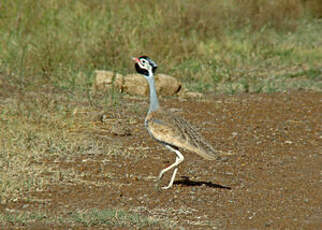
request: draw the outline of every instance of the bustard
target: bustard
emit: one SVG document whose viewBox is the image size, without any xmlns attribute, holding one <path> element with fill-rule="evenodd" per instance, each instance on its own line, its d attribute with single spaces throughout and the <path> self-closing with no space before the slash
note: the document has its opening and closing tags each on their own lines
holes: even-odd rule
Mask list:
<svg viewBox="0 0 322 230">
<path fill-rule="evenodd" d="M 221 151 L 215 151 L 213 147 L 185 120 L 165 111 L 160 108 L 155 87 L 154 74 L 157 68 L 156 63 L 146 56 L 142 56 L 138 58 L 134 57 L 132 58 L 135 63 L 135 68 L 138 73 L 143 75 L 146 79 L 148 81 L 150 93 L 150 105 L 145 121 L 145 126 L 151 136 L 171 151 L 175 152 L 176 156 L 175 162 L 160 172 L 158 179 L 160 182 L 165 172 L 174 169 L 171 179 L 168 185 L 160 188 L 164 189 L 168 189 L 172 187 L 178 169 L 178 165 L 184 161 L 184 157 L 179 150 L 181 148 L 195 153 L 208 160 L 215 160 Z"/>
</svg>

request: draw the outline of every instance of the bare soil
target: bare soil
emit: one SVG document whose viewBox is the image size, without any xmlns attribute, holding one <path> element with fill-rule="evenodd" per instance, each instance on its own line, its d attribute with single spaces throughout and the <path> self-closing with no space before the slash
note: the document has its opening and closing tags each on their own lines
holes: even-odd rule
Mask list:
<svg viewBox="0 0 322 230">
<path fill-rule="evenodd" d="M 198 127 L 200 131 L 215 148 L 233 153 L 231 156 L 225 156 L 219 161 L 207 161 L 192 153 L 182 151 L 185 157 L 184 162 L 180 165 L 174 186 L 167 191 L 158 191 L 155 186 L 155 180 L 161 169 L 165 168 L 175 160 L 175 155 L 150 138 L 144 127 L 144 118 L 148 103 L 146 98 L 121 99 L 123 107 L 118 111 L 120 118 L 127 117 L 131 122 L 117 122 L 106 136 L 106 140 L 121 147 L 114 154 L 102 155 L 87 152 L 68 161 L 63 158 L 43 159 L 48 167 L 68 168 L 86 176 L 81 179 L 88 183 L 70 183 L 52 184 L 42 191 L 35 191 L 27 196 L 33 196 L 33 202 L 12 202 L 2 206 L 0 210 L 13 209 L 42 211 L 52 215 L 63 216 L 77 209 L 118 209 L 133 212 L 168 223 L 170 228 L 181 229 L 322 229 L 322 198 L 321 194 L 322 156 L 322 94 L 318 92 L 294 91 L 285 93 L 259 94 L 246 94 L 230 96 L 207 95 L 207 100 L 198 100 L 161 99 L 162 106 L 173 111 Z M 57 224 L 42 224 L 36 223 L 16 228 L 41 229 L 87 229 L 81 224 L 71 225 L 57 221 Z M 138 104 L 140 109 L 136 112 L 127 108 L 127 104 Z M 108 117 L 106 122 L 95 121 L 102 129 L 108 127 Z M 162 184 L 167 185 L 171 172 L 162 179 Z M 98 225 L 90 229 L 105 229 Z M 97 132 L 97 138 L 105 138 Z"/>
</svg>

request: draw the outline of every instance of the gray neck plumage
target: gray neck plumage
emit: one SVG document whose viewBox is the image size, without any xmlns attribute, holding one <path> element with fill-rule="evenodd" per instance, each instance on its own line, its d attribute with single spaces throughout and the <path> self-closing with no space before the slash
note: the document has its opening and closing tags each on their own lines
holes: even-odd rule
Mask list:
<svg viewBox="0 0 322 230">
<path fill-rule="evenodd" d="M 148 113 L 155 111 L 158 109 L 159 109 L 159 104 L 158 100 L 155 86 L 154 77 L 152 72 L 149 73 L 150 76 L 148 77 L 147 78 L 149 84 L 150 98 L 150 105 Z"/>
</svg>

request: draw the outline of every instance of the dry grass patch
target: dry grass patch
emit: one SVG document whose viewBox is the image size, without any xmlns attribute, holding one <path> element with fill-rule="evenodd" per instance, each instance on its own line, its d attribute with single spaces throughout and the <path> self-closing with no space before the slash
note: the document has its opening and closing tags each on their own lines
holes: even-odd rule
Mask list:
<svg viewBox="0 0 322 230">
<path fill-rule="evenodd" d="M 97 139 L 93 133 L 93 123 L 89 116 L 90 107 L 84 106 L 80 103 L 76 105 L 67 98 L 62 95 L 54 95 L 26 93 L 22 96 L 19 92 L 16 97 L 12 97 L 1 101 L 0 127 L 2 131 L 0 137 L 1 148 L 0 151 L 0 165 L 2 169 L 0 173 L 1 197 L 1 203 L 7 203 L 8 201 L 27 200 L 31 198 L 27 196 L 32 191 L 41 191 L 51 184 L 59 184 L 71 179 L 76 183 L 80 182 L 84 176 L 76 171 L 60 168 L 59 165 L 47 165 L 47 161 L 72 161 L 75 156 L 90 155 L 106 155 L 106 157 L 115 154 L 122 155 L 118 144 L 114 144 L 110 141 Z M 72 113 L 76 108 L 80 108 L 83 112 Z"/>
</svg>

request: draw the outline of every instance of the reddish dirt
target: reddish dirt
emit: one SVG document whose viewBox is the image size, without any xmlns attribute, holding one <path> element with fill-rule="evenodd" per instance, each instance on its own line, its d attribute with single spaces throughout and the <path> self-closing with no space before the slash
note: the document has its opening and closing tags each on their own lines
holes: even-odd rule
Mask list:
<svg viewBox="0 0 322 230">
<path fill-rule="evenodd" d="M 152 216 L 177 222 L 176 228 L 193 229 L 320 229 L 322 225 L 322 198 L 321 194 L 322 152 L 322 93 L 298 91 L 297 92 L 262 94 L 249 94 L 229 96 L 221 96 L 207 95 L 207 101 L 180 101 L 176 99 L 161 99 L 161 105 L 166 108 L 179 108 L 179 114 L 200 128 L 201 133 L 217 148 L 235 153 L 231 156 L 225 156 L 219 161 L 205 161 L 193 153 L 184 152 L 185 160 L 180 167 L 173 187 L 169 190 L 161 192 L 155 189 L 155 178 L 161 170 L 174 161 L 175 155 L 150 138 L 143 125 L 145 113 L 135 115 L 139 122 L 129 127 L 133 135 L 113 137 L 125 146 L 142 146 L 140 157 L 104 156 L 89 155 L 79 156 L 72 164 L 60 160 L 59 167 L 70 167 L 80 172 L 90 172 L 91 178 L 83 178 L 90 181 L 101 181 L 109 183 L 103 187 L 77 184 L 48 186 L 47 191 L 35 192 L 32 196 L 49 201 L 46 205 L 46 211 L 60 215 L 65 210 L 99 208 L 119 208 L 125 210 L 134 210 L 144 216 Z M 40 210 L 44 208 L 41 204 L 32 203 L 30 208 Z M 12 208 L 21 208 L 23 204 L 12 203 L 6 206 Z M 146 100 L 137 99 L 137 103 L 147 108 Z M 161 184 L 167 184 L 171 173 L 167 173 Z M 102 173 L 112 174 L 112 177 L 103 177 Z M 63 229 L 69 226 L 58 225 L 55 227 Z M 81 159 L 93 159 L 84 164 Z M 96 163 L 106 159 L 105 165 Z M 33 228 L 47 228 L 33 225 Z M 48 161 L 48 165 L 57 163 Z M 48 230 L 56 226 L 47 226 Z M 128 99 L 128 103 L 134 103 Z"/>
</svg>

